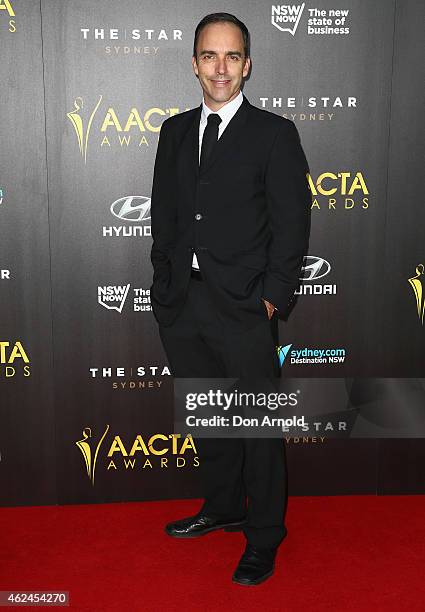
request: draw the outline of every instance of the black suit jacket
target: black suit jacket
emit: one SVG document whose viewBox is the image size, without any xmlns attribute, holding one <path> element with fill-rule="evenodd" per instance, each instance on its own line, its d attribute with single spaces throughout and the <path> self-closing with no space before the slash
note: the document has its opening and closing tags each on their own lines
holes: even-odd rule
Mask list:
<svg viewBox="0 0 425 612">
<path fill-rule="evenodd" d="M 151 214 L 153 242 L 151 256 L 154 272 L 151 294 L 152 307 L 156 320 L 164 326 L 171 324 L 183 306 L 190 276 L 193 252 L 197 255 L 200 268 L 225 326 L 231 329 L 248 328 L 258 324 L 259 316 L 266 317 L 266 311 L 262 296 L 276 306 L 280 314 L 285 314 L 293 301 L 294 290 L 298 287 L 303 257 L 307 251 L 310 226 L 311 195 L 306 178 L 308 166 L 294 122 L 252 106 L 244 96 L 243 102 L 217 142 L 207 165 L 200 175 L 199 168 L 199 123 L 202 106 L 171 117 L 162 124 L 155 164 L 151 204 Z"/>
</svg>

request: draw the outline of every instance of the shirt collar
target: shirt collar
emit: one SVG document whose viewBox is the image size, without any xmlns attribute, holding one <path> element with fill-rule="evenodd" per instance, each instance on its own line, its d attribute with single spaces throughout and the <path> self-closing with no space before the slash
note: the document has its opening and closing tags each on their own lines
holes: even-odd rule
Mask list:
<svg viewBox="0 0 425 612">
<path fill-rule="evenodd" d="M 207 122 L 208 115 L 214 112 L 219 115 L 223 123 L 227 124 L 231 119 L 236 112 L 243 101 L 243 95 L 241 91 L 239 91 L 239 94 L 231 101 L 227 103 L 217 111 L 212 111 L 205 103 L 204 98 L 202 103 L 201 122 L 203 124 Z"/>
</svg>

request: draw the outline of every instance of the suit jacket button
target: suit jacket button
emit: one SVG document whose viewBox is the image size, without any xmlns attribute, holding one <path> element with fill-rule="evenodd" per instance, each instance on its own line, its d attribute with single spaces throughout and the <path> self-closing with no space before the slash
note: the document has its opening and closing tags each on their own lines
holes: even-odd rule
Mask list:
<svg viewBox="0 0 425 612">
<path fill-rule="evenodd" d="M 196 214 L 195 215 L 195 220 L 200 221 L 202 218 L 202 214 L 198 213 Z"/>
</svg>

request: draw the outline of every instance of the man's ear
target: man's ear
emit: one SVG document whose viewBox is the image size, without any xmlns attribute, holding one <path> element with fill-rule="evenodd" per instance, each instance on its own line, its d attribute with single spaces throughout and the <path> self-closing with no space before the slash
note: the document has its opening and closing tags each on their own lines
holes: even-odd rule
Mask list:
<svg viewBox="0 0 425 612">
<path fill-rule="evenodd" d="M 250 69 L 251 61 L 250 57 L 249 57 L 247 58 L 246 58 L 243 71 L 243 77 L 246 77 L 248 74 Z"/>
<path fill-rule="evenodd" d="M 195 75 L 198 76 L 198 70 L 196 58 L 193 55 L 192 58 L 192 65 Z"/>
</svg>

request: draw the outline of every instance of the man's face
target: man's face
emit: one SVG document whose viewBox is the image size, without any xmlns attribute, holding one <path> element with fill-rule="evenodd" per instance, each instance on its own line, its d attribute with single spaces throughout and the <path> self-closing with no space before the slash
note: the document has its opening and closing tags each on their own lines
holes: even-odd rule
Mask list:
<svg viewBox="0 0 425 612">
<path fill-rule="evenodd" d="M 236 97 L 239 92 L 243 78 L 247 76 L 250 65 L 250 59 L 244 57 L 244 52 L 242 32 L 236 25 L 226 22 L 208 24 L 202 29 L 197 42 L 197 56 L 192 58 L 193 69 L 198 78 L 203 90 L 205 103 L 213 111 L 219 110 L 222 106 Z"/>
</svg>

